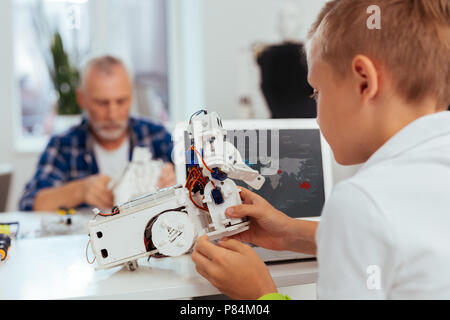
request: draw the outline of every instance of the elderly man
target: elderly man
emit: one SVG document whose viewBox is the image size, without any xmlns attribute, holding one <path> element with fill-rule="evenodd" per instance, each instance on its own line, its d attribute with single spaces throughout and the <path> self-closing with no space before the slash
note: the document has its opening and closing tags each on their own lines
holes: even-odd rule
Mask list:
<svg viewBox="0 0 450 320">
<path fill-rule="evenodd" d="M 37 172 L 27 185 L 19 204 L 20 210 L 27 211 L 53 211 L 63 207 L 69 208 L 88 207 L 111 208 L 114 204 L 114 196 L 108 185 L 112 177 L 123 171 L 131 159 L 134 146 L 147 147 L 156 159 L 162 159 L 165 163 L 158 187 L 166 187 L 175 183 L 175 175 L 171 157 L 173 146 L 171 136 L 164 127 L 151 121 L 133 118 L 129 115 L 132 102 L 132 82 L 124 65 L 119 59 L 107 55 L 90 61 L 83 70 L 80 87 L 77 92 L 77 99 L 86 116 L 81 123 L 63 134 L 51 138 L 39 161 Z"/>
</svg>

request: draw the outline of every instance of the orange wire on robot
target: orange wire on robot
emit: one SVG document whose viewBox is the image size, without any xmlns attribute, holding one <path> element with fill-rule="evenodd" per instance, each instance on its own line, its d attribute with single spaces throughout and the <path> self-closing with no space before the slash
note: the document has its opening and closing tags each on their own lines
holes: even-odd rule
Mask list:
<svg viewBox="0 0 450 320">
<path fill-rule="evenodd" d="M 208 178 L 203 176 L 200 168 L 198 167 L 192 167 L 189 172 L 186 182 L 185 187 L 187 187 L 189 191 L 189 195 L 191 200 L 195 206 L 203 210 L 208 211 L 209 211 L 206 205 L 202 207 L 200 206 L 193 200 L 192 194 L 192 191 L 196 184 L 197 183 L 199 183 L 202 188 L 204 189 L 209 180 Z M 202 162 L 204 166 L 209 172 L 213 172 L 206 164 L 201 154 L 198 150 L 196 150 L 194 146 L 191 146 L 191 150 L 195 151 Z M 214 188 L 216 187 L 213 181 L 211 181 L 212 184 Z"/>
<path fill-rule="evenodd" d="M 110 213 L 107 213 L 97 212 L 98 215 L 106 217 L 106 216 L 110 216 L 118 214 L 120 211 L 121 210 L 117 209 L 116 210 Z"/>
<path fill-rule="evenodd" d="M 192 181 L 191 182 L 188 187 L 189 193 L 190 198 L 194 205 L 200 209 L 207 211 L 209 211 L 206 205 L 201 206 L 196 203 L 193 198 L 192 193 L 193 190 L 197 183 L 198 184 L 199 184 L 202 189 L 204 189 L 205 185 L 204 177 L 200 176 L 201 177 L 198 177 Z"/>
<path fill-rule="evenodd" d="M 195 151 L 199 156 L 202 162 L 205 167 L 209 172 L 213 172 L 206 164 L 204 161 L 202 156 L 198 150 L 196 150 L 194 146 L 191 146 L 191 149 Z"/>
<path fill-rule="evenodd" d="M 187 180 L 185 186 L 188 190 L 190 199 L 194 205 L 198 208 L 202 210 L 209 211 L 207 207 L 208 206 L 203 205 L 203 206 L 198 205 L 193 198 L 192 192 L 195 187 L 195 186 L 199 186 L 200 189 L 204 189 L 205 186 L 208 181 L 208 178 L 203 176 L 199 167 L 192 167 L 189 172 Z"/>
</svg>

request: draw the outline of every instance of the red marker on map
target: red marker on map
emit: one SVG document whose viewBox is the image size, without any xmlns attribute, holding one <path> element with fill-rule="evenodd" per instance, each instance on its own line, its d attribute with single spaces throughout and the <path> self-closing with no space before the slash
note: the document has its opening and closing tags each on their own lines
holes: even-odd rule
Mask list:
<svg viewBox="0 0 450 320">
<path fill-rule="evenodd" d="M 300 188 L 303 189 L 309 190 L 311 187 L 311 186 L 309 182 L 304 182 L 300 184 Z"/>
</svg>

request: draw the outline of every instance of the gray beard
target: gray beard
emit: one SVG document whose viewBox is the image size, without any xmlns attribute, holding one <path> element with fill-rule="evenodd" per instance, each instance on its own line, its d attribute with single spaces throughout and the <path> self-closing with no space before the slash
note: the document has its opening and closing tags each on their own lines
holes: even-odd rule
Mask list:
<svg viewBox="0 0 450 320">
<path fill-rule="evenodd" d="M 122 128 L 120 128 L 112 130 L 106 130 L 101 128 L 97 125 L 91 123 L 91 128 L 96 135 L 100 138 L 107 141 L 113 141 L 118 139 L 123 136 L 123 135 L 128 128 L 128 122 L 126 122 Z"/>
</svg>

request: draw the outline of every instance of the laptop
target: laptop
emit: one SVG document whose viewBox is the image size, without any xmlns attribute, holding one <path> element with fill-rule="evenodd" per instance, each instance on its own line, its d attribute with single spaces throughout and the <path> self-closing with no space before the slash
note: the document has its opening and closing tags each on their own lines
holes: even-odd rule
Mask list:
<svg viewBox="0 0 450 320">
<path fill-rule="evenodd" d="M 321 134 L 316 119 L 253 119 L 251 120 L 223 120 L 223 126 L 227 131 L 227 140 L 235 145 L 246 164 L 260 172 L 266 179 L 260 190 L 254 190 L 242 181 L 235 180 L 236 184 L 251 190 L 264 198 L 276 208 L 293 218 L 300 219 L 319 221 L 323 206 L 330 193 L 332 186 L 332 159 L 331 150 Z M 177 183 L 184 185 L 187 171 L 185 154 L 189 146 L 187 122 L 177 124 L 173 132 L 174 148 L 174 160 L 176 169 Z M 273 262 L 293 260 L 314 259 L 315 256 L 287 251 L 275 251 L 253 246 L 258 255 L 266 262 Z"/>
</svg>

